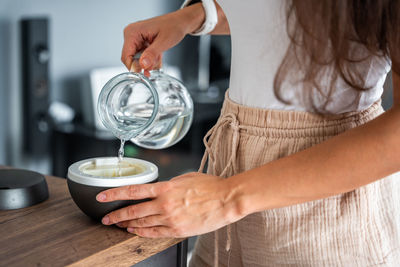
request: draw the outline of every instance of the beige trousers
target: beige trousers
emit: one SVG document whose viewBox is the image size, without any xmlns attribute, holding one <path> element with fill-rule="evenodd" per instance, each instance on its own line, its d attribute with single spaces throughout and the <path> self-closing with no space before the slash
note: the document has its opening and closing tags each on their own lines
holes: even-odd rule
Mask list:
<svg viewBox="0 0 400 267">
<path fill-rule="evenodd" d="M 400 266 L 400 177 L 398 173 L 350 192 L 314 201 L 282 208 L 274 209 L 252 214 L 235 223 L 199 237 L 196 243 L 190 267 L 216 266 L 216 259 L 219 266 L 344 266 Z M 371 120 L 384 112 L 379 102 L 362 112 L 354 112 L 338 115 L 322 116 L 306 112 L 267 110 L 246 107 L 233 102 L 226 96 L 222 111 L 218 121 L 205 138 L 208 157 L 208 173 L 228 177 L 302 150 Z M 215 240 L 219 245 L 215 249 Z"/>
</svg>

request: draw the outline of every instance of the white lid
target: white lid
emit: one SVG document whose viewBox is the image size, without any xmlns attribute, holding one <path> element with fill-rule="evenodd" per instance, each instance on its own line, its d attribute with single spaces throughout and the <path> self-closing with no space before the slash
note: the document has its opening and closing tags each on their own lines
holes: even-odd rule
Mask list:
<svg viewBox="0 0 400 267">
<path fill-rule="evenodd" d="M 118 163 L 118 157 L 100 157 L 98 158 L 93 158 L 80 161 L 73 164 L 68 168 L 68 178 L 73 181 L 77 183 L 87 185 L 101 187 L 116 187 L 135 184 L 143 184 L 151 182 L 158 178 L 158 169 L 156 165 L 152 163 L 147 161 L 134 158 L 124 158 L 123 161 L 128 163 L 137 164 L 143 167 L 144 171 L 134 175 L 129 176 L 113 177 L 106 177 L 96 176 L 85 173 L 81 171 L 84 166 L 96 164 L 97 165 L 110 165 Z"/>
</svg>

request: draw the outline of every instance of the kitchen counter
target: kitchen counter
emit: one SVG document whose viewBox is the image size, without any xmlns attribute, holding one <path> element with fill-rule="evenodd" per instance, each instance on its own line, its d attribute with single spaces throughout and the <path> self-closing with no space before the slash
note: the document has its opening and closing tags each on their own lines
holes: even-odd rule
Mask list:
<svg viewBox="0 0 400 267">
<path fill-rule="evenodd" d="M 114 226 L 104 226 L 100 223 L 93 221 L 81 212 L 70 197 L 65 179 L 48 176 L 46 178 L 48 184 L 50 196 L 48 200 L 34 206 L 22 209 L 5 211 L 0 211 L 0 266 L 127 266 L 131 266 L 181 242 L 183 239 L 166 238 L 162 239 L 149 239 L 136 236 Z M 187 258 L 181 255 L 182 260 Z M 186 265 L 182 262 L 181 267 Z"/>
</svg>

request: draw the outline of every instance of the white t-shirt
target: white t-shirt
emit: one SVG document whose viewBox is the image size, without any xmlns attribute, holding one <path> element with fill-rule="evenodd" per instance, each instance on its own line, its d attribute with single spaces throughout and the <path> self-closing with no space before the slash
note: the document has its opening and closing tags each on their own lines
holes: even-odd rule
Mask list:
<svg viewBox="0 0 400 267">
<path fill-rule="evenodd" d="M 303 92 L 300 85 L 291 85 L 285 82 L 282 89 L 284 98 L 291 99 L 292 104 L 288 105 L 281 102 L 274 95 L 273 85 L 275 74 L 283 59 L 290 42 L 286 29 L 286 18 L 285 9 L 286 1 L 278 0 L 217 0 L 227 17 L 230 26 L 232 45 L 232 57 L 229 96 L 233 101 L 243 105 L 267 109 L 288 110 L 297 110 L 301 111 L 308 110 L 307 105 L 301 102 L 298 94 Z M 369 60 L 359 63 L 355 66 L 365 79 L 365 84 L 371 90 L 358 91 L 350 87 L 342 80 L 338 79 L 330 102 L 326 108 L 327 112 L 336 114 L 345 112 L 362 110 L 367 108 L 380 98 L 383 92 L 383 84 L 391 67 L 390 60 L 380 57 L 372 56 Z M 364 47 L 360 45 L 357 49 L 361 53 L 368 53 Z M 321 83 L 328 84 L 330 78 L 328 74 Z M 318 95 L 314 103 L 318 105 Z"/>
</svg>

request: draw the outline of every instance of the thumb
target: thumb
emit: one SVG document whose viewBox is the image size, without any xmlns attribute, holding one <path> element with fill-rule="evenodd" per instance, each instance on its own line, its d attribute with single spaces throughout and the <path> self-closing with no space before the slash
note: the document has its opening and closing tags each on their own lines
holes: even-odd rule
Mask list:
<svg viewBox="0 0 400 267">
<path fill-rule="evenodd" d="M 162 53 L 169 48 L 163 48 L 163 42 L 160 40 L 156 40 L 143 51 L 139 61 L 141 66 L 144 70 L 151 70 L 158 66 L 162 57 Z"/>
</svg>

